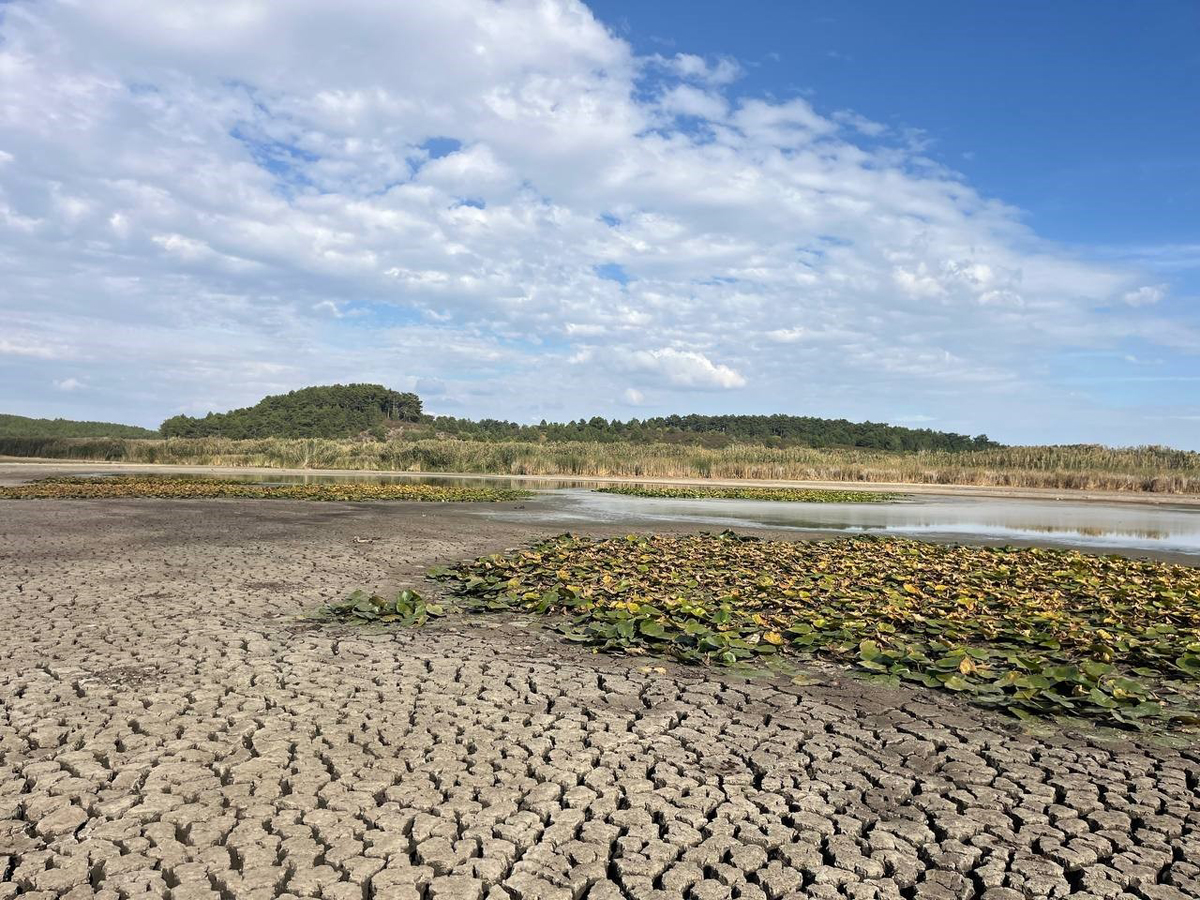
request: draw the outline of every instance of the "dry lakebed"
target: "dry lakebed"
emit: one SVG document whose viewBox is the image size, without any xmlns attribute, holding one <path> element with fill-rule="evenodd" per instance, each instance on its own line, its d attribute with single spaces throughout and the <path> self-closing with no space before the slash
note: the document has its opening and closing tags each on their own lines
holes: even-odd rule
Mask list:
<svg viewBox="0 0 1200 900">
<path fill-rule="evenodd" d="M 533 613 L 468 615 L 453 608 L 420 628 L 339 625 L 304 617 L 356 589 L 441 591 L 424 573 L 552 537 L 566 530 L 561 515 L 508 499 L 483 516 L 475 503 L 263 501 L 233 498 L 0 501 L 0 588 L 5 603 L 0 654 L 0 898 L 400 898 L 404 900 L 781 900 L 804 897 L 951 900 L 1073 897 L 1142 900 L 1200 897 L 1200 758 L 1190 731 L 1150 734 L 1016 719 L 968 705 L 947 691 L 867 683 L 827 660 L 774 671 L 682 664 L 650 654 L 600 654 L 566 643 Z M 571 520 L 570 530 L 586 537 L 617 536 L 611 520 Z M 659 535 L 713 530 L 704 522 L 668 518 L 653 525 Z M 750 536 L 794 541 L 806 537 L 786 528 L 749 527 Z"/>
</svg>

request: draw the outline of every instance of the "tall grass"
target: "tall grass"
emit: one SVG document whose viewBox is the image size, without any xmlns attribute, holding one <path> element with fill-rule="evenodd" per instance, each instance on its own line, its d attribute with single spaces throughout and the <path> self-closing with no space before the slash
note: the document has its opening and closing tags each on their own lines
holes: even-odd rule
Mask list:
<svg viewBox="0 0 1200 900">
<path fill-rule="evenodd" d="M 178 438 L 165 440 L 2 438 L 0 456 L 204 465 L 478 473 L 506 475 L 668 477 L 971 485 L 1200 494 L 1200 453 L 1157 447 L 1109 448 L 1096 445 L 1031 446 L 968 451 L 928 451 L 905 453 L 857 449 L 769 448 L 755 444 L 737 444 L 713 450 L 692 445 L 577 442 L 491 442 L 449 439 L 377 442 L 316 439 L 270 439 Z"/>
</svg>

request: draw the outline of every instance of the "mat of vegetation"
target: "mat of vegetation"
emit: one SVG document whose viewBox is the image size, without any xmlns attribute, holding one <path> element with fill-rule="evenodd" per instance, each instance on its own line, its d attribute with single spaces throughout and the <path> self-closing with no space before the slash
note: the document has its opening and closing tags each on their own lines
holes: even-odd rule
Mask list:
<svg viewBox="0 0 1200 900">
<path fill-rule="evenodd" d="M 864 537 L 817 542 L 766 541 L 725 532 L 721 535 L 653 536 L 595 539 L 564 535 L 533 546 L 429 573 L 448 582 L 470 609 L 566 614 L 559 627 L 568 639 L 605 651 L 658 652 L 688 662 L 728 664 L 783 652 L 813 653 L 855 666 L 887 684 L 906 682 L 954 692 L 978 704 L 1020 715 L 1069 715 L 1132 728 L 1150 724 L 1200 725 L 1200 568 L 1047 549 L 982 548 Z"/>
<path fill-rule="evenodd" d="M 430 618 L 445 615 L 442 605 L 430 603 L 416 591 L 404 588 L 391 599 L 375 593 L 369 594 L 361 590 L 354 591 L 344 599 L 326 604 L 317 611 L 316 618 L 351 624 L 362 624 L 379 623 L 403 626 L 422 627 Z"/>
<path fill-rule="evenodd" d="M 23 485 L 0 488 L 0 499 L 109 499 L 132 498 L 185 499 L 237 498 L 327 501 L 362 501 L 397 500 L 446 502 L 455 501 L 506 501 L 528 498 L 531 492 L 480 486 L 465 487 L 411 483 L 384 484 L 359 482 L 292 484 L 259 484 L 212 478 L 185 478 L 130 475 L 93 478 L 79 477 L 48 478 Z"/>
<path fill-rule="evenodd" d="M 665 486 L 649 486 L 619 485 L 597 488 L 595 492 L 639 497 L 677 499 L 736 499 L 793 502 L 834 503 L 862 503 L 895 501 L 901 496 L 894 493 L 849 490 L 749 487 Z"/>
</svg>

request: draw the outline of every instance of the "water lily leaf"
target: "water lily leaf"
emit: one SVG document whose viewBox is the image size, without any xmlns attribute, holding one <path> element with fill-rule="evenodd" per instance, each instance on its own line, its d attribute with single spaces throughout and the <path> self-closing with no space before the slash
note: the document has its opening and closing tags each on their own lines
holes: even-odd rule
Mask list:
<svg viewBox="0 0 1200 900">
<path fill-rule="evenodd" d="M 1185 672 L 1194 676 L 1200 676 L 1200 654 L 1193 652 L 1189 652 L 1178 657 L 1176 661 L 1176 665 Z"/>
<path fill-rule="evenodd" d="M 1087 660 L 1082 665 L 1082 669 L 1085 674 L 1090 680 L 1097 681 L 1106 675 L 1112 672 L 1114 668 L 1110 663 L 1101 662 L 1096 660 Z"/>
<path fill-rule="evenodd" d="M 653 620 L 644 620 L 639 623 L 639 631 L 644 636 L 652 638 L 663 638 L 666 634 L 666 630 L 661 623 Z"/>
<path fill-rule="evenodd" d="M 969 683 L 960 676 L 955 674 L 945 677 L 942 681 L 943 686 L 952 691 L 963 691 L 971 689 Z"/>
<path fill-rule="evenodd" d="M 1072 551 L 967 547 L 868 537 L 821 541 L 763 541 L 725 532 L 720 535 L 650 535 L 601 540 L 568 535 L 454 567 L 445 579 L 470 608 L 560 614 L 567 611 L 597 649 L 649 649 L 687 661 L 725 664 L 757 654 L 813 652 L 870 673 L 957 692 L 987 707 L 1027 716 L 1063 712 L 1125 726 L 1165 718 L 1180 723 L 1200 699 L 1200 570 L 1153 561 L 1091 556 Z M 1166 708 L 1174 718 L 1144 712 L 1122 718 L 1116 714 L 1149 703 L 1151 711 Z M 541 602 L 552 587 L 561 591 L 557 601 Z M 504 591 L 513 578 L 521 590 Z"/>
</svg>

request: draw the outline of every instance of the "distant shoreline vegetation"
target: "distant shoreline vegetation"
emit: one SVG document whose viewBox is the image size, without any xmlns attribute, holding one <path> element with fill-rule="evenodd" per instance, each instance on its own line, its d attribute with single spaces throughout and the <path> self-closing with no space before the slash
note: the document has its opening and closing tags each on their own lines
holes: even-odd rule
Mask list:
<svg viewBox="0 0 1200 900">
<path fill-rule="evenodd" d="M 713 449 L 688 444 L 563 441 L 481 441 L 461 439 L 389 440 L 258 439 L 237 441 L 224 438 L 138 440 L 134 439 L 0 438 L 0 455 L 67 460 L 313 469 L 336 469 L 563 477 L 696 478 L 990 486 L 1159 493 L 1200 494 L 1200 453 L 1159 447 L 1110 448 L 1093 445 L 1010 447 L 970 451 L 924 451 L 905 453 L 871 449 L 777 448 L 743 442 Z"/>
<path fill-rule="evenodd" d="M 708 415 L 690 414 L 621 421 L 594 417 L 588 420 L 531 425 L 488 419 L 476 421 L 443 416 L 423 418 L 419 427 L 405 429 L 409 437 L 456 437 L 473 440 L 512 441 L 562 441 L 688 444 L 715 449 L 736 444 L 760 444 L 767 447 L 857 448 L 911 452 L 926 450 L 963 451 L 1002 447 L 983 434 L 976 436 L 876 423 L 791 415 Z"/>
<path fill-rule="evenodd" d="M 713 448 L 738 443 L 760 443 L 765 446 L 856 447 L 900 451 L 937 450 L 976 450 L 1001 446 L 984 435 L 975 436 L 883 424 L 791 415 L 676 415 L 624 421 L 596 417 L 568 422 L 527 425 L 490 418 L 474 420 L 424 414 L 422 400 L 415 394 L 395 391 L 373 383 L 311 387 L 265 398 L 256 405 L 202 417 L 174 416 L 160 426 L 162 437 L 293 438 L 371 438 L 382 441 L 401 434 L 408 440 L 455 438 L 480 441 L 565 441 L 643 443 L 686 443 Z"/>
<path fill-rule="evenodd" d="M 900 498 L 900 494 L 878 491 L 862 491 L 834 489 L 745 487 L 615 485 L 595 489 L 596 493 L 601 493 L 648 498 L 673 499 L 732 499 L 786 502 L 826 503 L 866 503 L 895 501 Z"/>
<path fill-rule="evenodd" d="M 995 448 L 1002 446 L 982 434 L 976 436 L 876 423 L 791 415 L 675 415 L 623 421 L 595 417 L 562 423 L 545 422 L 529 425 L 489 418 L 474 420 L 424 414 L 422 400 L 414 393 L 395 391 L 378 384 L 341 384 L 306 388 L 266 397 L 253 406 L 198 417 L 179 415 L 164 420 L 158 434 L 129 426 L 107 426 L 107 430 L 56 431 L 11 429 L 0 434 L 27 437 L 136 437 L 253 439 L 258 438 L 306 438 L 391 440 L 399 436 L 411 441 L 453 438 L 489 442 L 563 442 L 660 444 L 686 444 L 712 449 L 744 443 L 775 447 L 859 448 L 903 452 L 928 450 L 961 451 Z"/>
<path fill-rule="evenodd" d="M 372 383 L 310 387 L 267 397 L 253 406 L 199 417 L 180 415 L 165 420 L 158 433 L 130 426 L 0 416 L 0 455 L 127 462 L 552 476 L 614 476 L 636 478 L 697 478 L 967 485 L 1151 492 L 1200 493 L 1200 453 L 1158 447 L 1110 448 L 1092 445 L 1005 447 L 982 434 L 975 436 L 875 423 L 790 415 L 676 415 L 621 421 L 596 417 L 569 422 L 526 425 L 494 419 L 471 420 L 425 414 L 420 397 Z"/>
<path fill-rule="evenodd" d="M 96 437 L 141 438 L 149 439 L 159 437 L 160 433 L 146 428 L 107 422 L 81 421 L 62 419 L 31 418 L 17 415 L 0 414 L 0 438 L 16 437 L 23 438 L 81 438 Z"/>
</svg>

